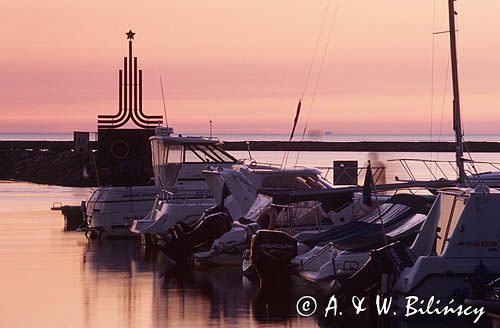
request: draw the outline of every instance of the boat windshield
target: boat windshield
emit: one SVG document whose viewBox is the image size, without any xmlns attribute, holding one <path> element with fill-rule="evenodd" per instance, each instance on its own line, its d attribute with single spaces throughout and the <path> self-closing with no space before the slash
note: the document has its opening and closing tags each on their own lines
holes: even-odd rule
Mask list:
<svg viewBox="0 0 500 328">
<path fill-rule="evenodd" d="M 435 247 L 436 255 L 441 255 L 446 248 L 465 206 L 466 197 L 461 194 L 451 193 L 441 193 L 440 202 L 440 215 L 436 235 Z"/>
<path fill-rule="evenodd" d="M 152 148 L 152 159 L 153 165 L 163 165 L 171 163 L 212 163 L 216 164 L 223 163 L 235 163 L 237 160 L 228 153 L 221 149 L 218 145 L 210 143 L 178 143 L 166 141 L 159 139 L 153 139 L 151 144 Z"/>
<path fill-rule="evenodd" d="M 153 171 L 154 169 L 155 184 L 164 188 L 172 187 L 175 183 L 181 166 L 186 163 L 195 164 L 212 164 L 235 163 L 236 159 L 222 149 L 216 143 L 199 142 L 201 143 L 191 142 L 181 142 L 159 139 L 151 139 Z"/>
<path fill-rule="evenodd" d="M 235 163 L 236 159 L 226 152 L 214 144 L 188 144 L 183 147 L 183 162 L 190 163 L 197 163 L 201 162 L 206 163 Z"/>
</svg>

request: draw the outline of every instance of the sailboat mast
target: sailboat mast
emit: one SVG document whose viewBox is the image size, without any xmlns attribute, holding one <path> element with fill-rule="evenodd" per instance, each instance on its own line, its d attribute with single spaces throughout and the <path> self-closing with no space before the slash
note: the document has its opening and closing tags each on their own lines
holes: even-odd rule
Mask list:
<svg viewBox="0 0 500 328">
<path fill-rule="evenodd" d="M 455 15 L 454 2 L 455 0 L 448 0 L 449 14 L 449 19 L 451 58 L 452 71 L 453 93 L 454 97 L 453 102 L 453 128 L 455 133 L 456 143 L 456 160 L 459 176 L 459 182 L 462 183 L 465 181 L 465 175 L 463 157 L 463 141 L 460 108 L 459 88 L 458 79 L 457 57 L 456 36 Z"/>
</svg>

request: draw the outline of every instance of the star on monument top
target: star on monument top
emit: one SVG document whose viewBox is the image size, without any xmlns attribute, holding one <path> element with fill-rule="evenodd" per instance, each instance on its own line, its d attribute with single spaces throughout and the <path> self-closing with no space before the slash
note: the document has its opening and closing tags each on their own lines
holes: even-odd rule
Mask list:
<svg viewBox="0 0 500 328">
<path fill-rule="evenodd" d="M 126 33 L 127 37 L 127 39 L 133 40 L 134 39 L 134 35 L 137 34 L 131 31 L 133 30 L 128 30 L 130 31 Z"/>
</svg>

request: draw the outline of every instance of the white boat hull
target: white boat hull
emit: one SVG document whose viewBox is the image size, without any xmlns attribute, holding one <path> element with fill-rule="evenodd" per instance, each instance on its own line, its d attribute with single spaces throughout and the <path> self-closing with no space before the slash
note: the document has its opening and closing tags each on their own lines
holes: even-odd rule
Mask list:
<svg viewBox="0 0 500 328">
<path fill-rule="evenodd" d="M 104 187 L 94 189 L 91 196 L 87 202 L 86 218 L 88 223 L 88 229 L 104 233 L 110 236 L 133 236 L 129 229 L 133 221 L 148 214 L 160 189 L 154 186 L 139 186 L 135 187 Z"/>
</svg>

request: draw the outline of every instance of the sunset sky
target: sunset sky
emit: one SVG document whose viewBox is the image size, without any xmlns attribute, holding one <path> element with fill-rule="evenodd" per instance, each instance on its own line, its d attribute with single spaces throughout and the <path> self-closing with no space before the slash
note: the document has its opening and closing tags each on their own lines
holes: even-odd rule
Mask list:
<svg viewBox="0 0 500 328">
<path fill-rule="evenodd" d="M 0 15 L 2 31 L 0 95 L 2 116 L 0 127 L 1 132 L 31 132 L 87 130 L 95 132 L 97 113 L 114 114 L 118 106 L 118 72 L 127 53 L 126 31 L 135 31 L 134 50 L 144 75 L 144 109 L 147 114 L 163 114 L 159 76 L 164 78 L 169 123 L 179 132 L 204 132 L 208 130 L 208 121 L 213 119 L 215 131 L 229 133 L 286 133 L 290 130 L 297 103 L 302 94 L 323 19 L 329 0 L 274 1 L 205 0 L 135 1 L 3 0 Z M 439 133 L 443 111 L 443 133 L 451 133 L 451 85 L 444 91 L 449 55 L 449 34 L 433 35 L 433 14 L 436 9 L 434 32 L 447 30 L 447 0 L 412 1 L 402 0 L 333 0 L 331 4 L 304 99 L 300 131 L 311 107 L 308 128 L 339 133 L 431 133 Z M 456 2 L 459 51 L 459 70 L 465 133 L 500 133 L 500 0 L 460 0 Z M 325 47 L 330 40 L 313 107 L 311 101 Z M 332 35 L 328 36 L 335 9 L 338 8 Z M 434 56 L 434 83 L 431 77 Z"/>
</svg>

